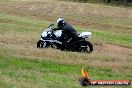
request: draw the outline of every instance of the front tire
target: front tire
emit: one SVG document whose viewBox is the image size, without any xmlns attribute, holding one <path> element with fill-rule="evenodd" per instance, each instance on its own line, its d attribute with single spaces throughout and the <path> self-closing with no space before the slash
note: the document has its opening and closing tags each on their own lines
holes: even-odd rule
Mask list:
<svg viewBox="0 0 132 88">
<path fill-rule="evenodd" d="M 41 40 L 40 39 L 37 43 L 37 48 L 43 48 L 44 46 L 44 44 L 45 42 Z"/>
</svg>

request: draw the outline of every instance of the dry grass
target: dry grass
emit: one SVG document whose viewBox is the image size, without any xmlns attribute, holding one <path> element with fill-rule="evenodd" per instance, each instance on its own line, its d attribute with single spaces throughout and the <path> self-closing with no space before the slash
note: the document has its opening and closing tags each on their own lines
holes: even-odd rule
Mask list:
<svg viewBox="0 0 132 88">
<path fill-rule="evenodd" d="M 131 78 L 132 68 L 132 49 L 112 44 L 108 44 L 108 43 L 98 39 L 94 39 L 94 41 L 93 42 L 93 37 L 91 40 L 94 46 L 94 51 L 90 54 L 84 53 L 70 52 L 66 52 L 54 49 L 37 49 L 36 47 L 36 43 L 39 38 L 39 34 L 41 30 L 41 28 L 46 27 L 47 24 L 52 21 L 52 22 L 56 20 L 57 17 L 61 16 L 66 18 L 67 20 L 75 25 L 82 27 L 91 28 L 98 30 L 102 29 L 104 31 L 110 31 L 110 33 L 114 33 L 113 32 L 118 34 L 122 33 L 122 34 L 131 36 L 132 30 L 132 26 L 131 22 L 132 16 L 132 9 L 130 8 L 114 7 L 101 5 L 76 3 L 64 2 L 49 2 L 48 0 L 44 0 L 42 3 L 41 0 L 29 0 L 25 2 L 25 0 L 21 1 L 21 2 L 17 0 L 12 0 L 15 2 L 4 2 L 0 3 L 0 9 L 2 13 L 7 14 L 14 15 L 19 21 L 14 18 L 11 18 L 11 16 L 0 19 L 1 24 L 0 31 L 1 31 L 0 36 L 0 51 L 1 55 L 17 57 L 21 57 L 41 61 L 50 61 L 54 62 L 68 65 L 71 64 L 76 64 L 81 66 L 82 67 L 88 66 L 101 67 L 107 67 L 111 68 L 114 72 L 119 73 L 126 76 L 130 76 Z M 29 81 L 22 79 L 15 80 L 7 77 L 3 77 L 3 80 L 7 80 L 7 83 L 11 83 L 15 85 L 16 81 L 20 81 L 21 85 L 17 85 L 18 88 L 22 85 L 26 85 L 24 87 L 29 84 L 30 87 L 36 87 L 38 86 Z M 39 75 L 39 71 L 38 73 L 34 73 L 36 74 Z M 16 16 L 21 16 L 20 18 Z M 106 28 L 108 28 L 109 26 L 110 30 Z M 40 85 L 41 86 L 42 85 L 38 83 L 38 85 Z M 35 19 L 36 20 L 31 20 L 31 19 Z M 30 83 L 33 85 L 31 86 L 30 85 Z M 50 75 L 54 76 L 53 74 Z M 44 21 L 44 26 L 43 24 Z M 44 85 L 47 86 L 49 85 Z"/>
<path fill-rule="evenodd" d="M 42 0 L 26 0 L 27 1 L 32 1 L 30 2 L 24 2 L 26 1 L 24 0 L 20 2 L 18 0 L 14 0 L 17 2 L 11 2 L 1 3 L 1 7 L 0 8 L 2 12 L 9 13 L 14 15 L 18 15 L 26 17 L 28 15 L 32 17 L 32 16 L 38 18 L 42 16 L 41 20 L 42 19 L 48 20 L 50 21 L 55 19 L 52 14 L 54 14 L 55 17 L 59 15 L 65 16 L 70 19 L 72 15 L 73 17 L 73 21 L 71 18 L 71 21 L 77 25 L 80 23 L 79 25 L 80 25 L 84 26 L 85 20 L 84 21 L 83 18 L 91 16 L 96 16 L 91 20 L 95 21 L 93 22 L 97 21 L 97 25 L 100 25 L 94 28 L 103 27 L 103 22 L 100 24 L 99 24 L 101 19 L 95 20 L 93 20 L 94 19 L 102 17 L 111 17 L 115 20 L 117 21 L 117 24 L 123 18 L 131 19 L 132 15 L 132 9 L 128 8 L 115 7 L 100 5 L 91 4 L 87 3 L 88 4 L 65 2 L 52 2 L 52 0 L 50 2 L 46 0 L 42 1 L 44 2 L 39 2 Z M 38 29 L 37 28 L 42 28 L 40 27 L 36 27 L 36 29 L 31 27 L 37 25 L 38 24 L 23 26 L 24 24 L 20 25 L 16 28 L 18 28 L 22 27 L 24 31 L 14 30 L 10 30 L 1 35 L 0 36 L 1 40 L 0 40 L 2 43 L 16 45 L 25 45 L 34 47 L 37 40 L 38 40 L 39 34 L 35 35 Z M 126 54 L 131 55 L 131 49 L 129 49 L 115 45 L 103 44 L 103 46 L 99 45 L 99 43 L 97 43 L 97 45 L 95 41 L 95 51 L 100 52 L 101 49 L 102 53 L 105 53 L 103 52 L 111 53 Z M 79 21 L 74 18 L 74 15 L 78 16 L 76 17 L 80 16 L 79 20 L 83 20 L 83 21 Z M 123 28 L 130 23 L 130 27 L 131 25 L 131 21 L 127 23 L 123 25 L 126 25 L 121 27 L 122 28 Z M 119 21 L 113 18 L 121 18 Z M 125 34 L 129 34 L 131 31 L 131 30 L 130 28 L 128 33 Z M 105 28 L 108 27 L 109 25 L 105 25 Z M 48 14 L 50 18 L 46 18 Z M 89 24 L 85 24 L 87 25 L 91 25 L 91 21 Z M 94 23 L 92 25 L 96 26 L 96 23 Z M 110 25 L 112 27 L 116 26 L 114 25 Z M 30 32 L 33 30 L 33 31 L 31 34 Z M 96 45 L 97 47 L 99 49 L 96 49 Z M 113 52 L 113 48 L 115 49 Z M 104 21 L 105 18 L 103 18 Z M 89 8 L 91 9 L 86 9 Z M 125 28 L 126 29 L 129 27 Z M 110 20 L 109 18 L 108 20 Z M 30 24 L 32 24 L 31 22 Z M 119 24 L 121 24 L 120 22 Z M 27 32 L 28 30 L 28 34 Z M 6 5 L 8 6 L 5 6 Z M 64 11 L 66 12 L 63 12 Z M 42 25 L 42 22 L 41 23 Z M 29 29 L 26 29 L 27 28 Z M 26 36 L 27 35 L 29 36 Z M 7 40 L 9 41 L 6 41 Z M 124 52 L 125 51 L 127 52 Z"/>
<path fill-rule="evenodd" d="M 94 29 L 106 30 L 109 31 L 109 30 L 115 32 L 115 33 L 131 35 L 132 24 L 132 10 L 131 8 L 117 7 L 108 6 L 95 4 L 83 3 L 77 3 L 65 2 L 57 1 L 55 2 L 51 0 L 50 2 L 46 0 L 42 1 L 44 2 L 39 2 L 42 0 L 37 1 L 27 2 L 23 1 L 19 2 L 20 1 L 16 0 L 16 2 L 3 3 L 2 2 L 0 7 L 1 12 L 8 13 L 15 15 L 42 20 L 50 21 L 55 22 L 58 17 L 63 17 L 69 22 L 75 25 L 76 25 L 87 28 Z M 25 0 L 27 1 L 29 0 Z"/>
<path fill-rule="evenodd" d="M 1 52 L 5 53 L 10 56 L 12 56 L 28 58 L 36 59 L 36 58 L 41 61 L 46 60 L 54 61 L 59 63 L 70 64 L 82 64 L 87 66 L 87 65 L 97 67 L 103 66 L 103 67 L 107 66 L 118 71 L 118 69 L 121 70 L 121 69 L 130 70 L 132 68 L 131 65 L 131 55 L 132 57 L 131 49 L 124 48 L 114 45 L 101 45 L 103 46 L 94 45 L 94 52 L 91 54 L 80 53 L 74 52 L 63 52 L 59 50 L 51 49 L 38 49 L 33 47 L 36 47 L 35 44 L 29 46 L 27 45 L 21 44 L 23 45 L 18 44 L 14 45 L 7 44 L 9 45 L 2 45 L 1 50 Z M 127 68 L 122 68 L 126 66 L 127 64 Z M 111 49 L 114 47 L 115 50 Z M 126 53 L 122 52 L 125 51 L 126 51 Z M 3 47 L 5 48 L 2 48 Z"/>
<path fill-rule="evenodd" d="M 42 12 L 53 14 L 57 14 L 62 16 L 65 15 L 73 15 L 71 16 L 77 15 L 85 17 L 86 15 L 86 17 L 89 16 L 98 16 L 109 17 L 124 18 L 132 19 L 132 9 L 130 8 L 113 7 L 111 6 L 98 5 L 92 4 L 87 3 L 87 4 L 78 3 L 64 2 L 54 2 L 55 1 L 53 0 L 53 2 L 51 2 L 45 0 L 43 1 L 45 2 L 40 4 L 38 1 L 39 5 L 38 7 L 37 4 L 33 3 L 30 2 L 28 5 L 23 3 L 22 4 L 18 4 L 18 7 L 17 5 L 15 6 L 19 8 L 23 8 L 25 7 L 30 10 L 42 11 L 40 12 L 44 13 Z M 52 11 L 47 11 L 50 10 Z M 52 4 L 54 5 L 51 5 Z M 89 8 L 91 9 L 88 9 Z"/>
<path fill-rule="evenodd" d="M 56 50 L 40 50 L 36 49 L 36 43 L 40 34 L 35 35 L 37 31 L 35 31 L 31 33 L 30 32 L 26 33 L 26 31 L 16 32 L 16 30 L 12 31 L 10 30 L 3 35 L 3 34 L 0 36 L 1 40 L 1 45 L 4 46 L 3 50 L 6 50 L 5 54 L 7 51 L 9 55 L 13 55 L 17 56 L 21 56 L 35 58 L 39 58 L 44 57 L 52 60 L 59 61 L 65 63 L 79 64 L 83 63 L 87 64 L 87 63 L 94 66 L 107 66 L 107 65 L 111 67 L 121 67 L 125 64 L 130 63 L 129 61 L 131 60 L 132 54 L 132 49 L 130 49 L 123 47 L 115 45 L 107 44 L 99 42 L 97 43 L 98 40 L 95 40 L 94 45 L 94 52 L 91 54 L 81 54 L 69 52 L 63 52 Z M 131 15 L 132 10 L 129 8 L 114 7 L 99 5 L 89 4 L 62 2 L 49 2 L 45 0 L 44 2 L 34 1 L 36 2 L 27 2 L 21 1 L 23 2 L 17 2 L 1 3 L 1 9 L 2 9 L 11 14 L 18 15 L 26 17 L 32 16 L 38 19 L 39 15 L 43 19 L 48 20 L 50 21 L 55 19 L 52 14 L 54 14 L 54 16 L 56 16 L 60 15 L 65 16 L 70 20 L 77 25 L 84 26 L 85 24 L 83 23 L 86 21 L 81 18 L 78 18 L 84 21 L 79 21 L 74 18 L 72 19 L 74 20 L 70 19 L 73 14 L 73 17 L 80 16 L 84 18 L 88 16 L 95 16 L 95 19 L 97 15 L 99 17 L 103 17 L 128 18 L 126 19 L 131 18 L 132 14 Z M 102 27 L 103 24 L 98 22 L 98 27 L 95 22 L 91 25 L 97 26 L 94 28 Z M 50 18 L 46 18 L 47 16 L 48 14 Z M 3 6 L 7 4 L 7 7 Z M 10 7 L 11 11 L 8 11 Z M 115 26 L 113 25 L 109 25 L 113 27 Z M 28 26 L 24 27 L 26 26 L 23 27 L 28 28 Z M 34 30 L 32 27 L 30 28 Z M 44 14 L 45 15 L 40 15 L 42 14 Z M 104 26 L 107 27 L 108 25 Z M 65 12 L 62 11 L 66 10 L 65 11 Z M 91 9 L 86 9 L 89 8 Z M 95 21 L 97 20 L 92 20 Z M 128 34 L 130 33 L 129 31 Z"/>
</svg>

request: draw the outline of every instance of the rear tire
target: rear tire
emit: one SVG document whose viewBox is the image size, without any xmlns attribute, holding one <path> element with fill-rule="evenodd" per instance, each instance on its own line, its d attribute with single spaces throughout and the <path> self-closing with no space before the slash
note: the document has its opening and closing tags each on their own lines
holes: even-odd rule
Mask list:
<svg viewBox="0 0 132 88">
<path fill-rule="evenodd" d="M 79 41 L 76 47 L 77 48 L 79 52 L 84 52 L 91 53 L 93 50 L 93 45 L 88 41 Z"/>
</svg>

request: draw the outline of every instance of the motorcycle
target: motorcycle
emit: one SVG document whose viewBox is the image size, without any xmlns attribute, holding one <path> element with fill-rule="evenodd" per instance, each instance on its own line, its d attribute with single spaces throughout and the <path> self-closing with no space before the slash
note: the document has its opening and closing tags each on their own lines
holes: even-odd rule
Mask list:
<svg viewBox="0 0 132 88">
<path fill-rule="evenodd" d="M 54 29 L 54 24 L 51 24 L 46 30 L 45 29 L 41 35 L 41 39 L 37 42 L 37 48 L 48 48 L 50 47 L 63 50 L 71 51 L 82 52 L 86 52 L 91 53 L 93 50 L 93 45 L 88 41 L 86 41 L 86 38 L 90 38 L 92 34 L 91 32 L 83 32 L 79 34 L 79 39 L 75 41 L 74 42 L 72 38 L 71 38 L 67 40 L 65 45 L 68 47 L 64 47 L 63 44 L 62 40 L 59 39 L 62 33 L 62 30 L 58 30 L 56 31 L 52 30 Z M 63 38 L 66 39 L 68 38 Z"/>
</svg>

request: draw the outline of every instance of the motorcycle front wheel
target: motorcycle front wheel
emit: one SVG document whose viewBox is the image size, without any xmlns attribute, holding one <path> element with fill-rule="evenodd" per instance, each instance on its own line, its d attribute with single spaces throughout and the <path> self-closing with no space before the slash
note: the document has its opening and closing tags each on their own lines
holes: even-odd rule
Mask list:
<svg viewBox="0 0 132 88">
<path fill-rule="evenodd" d="M 40 39 L 37 43 L 37 48 L 44 48 L 45 44 L 45 42 L 41 40 Z"/>
</svg>

